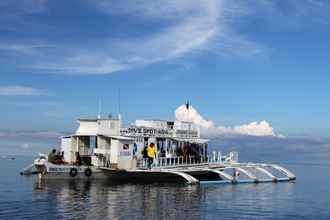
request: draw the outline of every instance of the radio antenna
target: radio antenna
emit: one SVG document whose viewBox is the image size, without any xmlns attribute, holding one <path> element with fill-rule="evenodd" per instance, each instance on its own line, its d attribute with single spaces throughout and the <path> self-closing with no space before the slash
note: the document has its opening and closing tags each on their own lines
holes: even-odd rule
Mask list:
<svg viewBox="0 0 330 220">
<path fill-rule="evenodd" d="M 118 88 L 118 112 L 120 115 L 121 111 L 121 99 L 120 88 Z"/>
<path fill-rule="evenodd" d="M 118 89 L 118 118 L 121 123 L 121 100 L 120 87 Z"/>
<path fill-rule="evenodd" d="M 101 98 L 99 98 L 99 102 L 98 105 L 99 103 L 98 108 L 98 114 L 97 118 L 100 119 L 101 119 L 101 116 L 102 104 Z"/>
</svg>

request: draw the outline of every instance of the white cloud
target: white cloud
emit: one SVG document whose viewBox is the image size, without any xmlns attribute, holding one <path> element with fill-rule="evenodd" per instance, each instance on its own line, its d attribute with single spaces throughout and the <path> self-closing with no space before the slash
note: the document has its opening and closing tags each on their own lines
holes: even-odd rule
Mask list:
<svg viewBox="0 0 330 220">
<path fill-rule="evenodd" d="M 30 87 L 17 85 L 13 85 L 11 86 L 0 86 L 0 96 L 35 96 L 42 95 L 46 95 L 48 94 L 38 89 Z"/>
<path fill-rule="evenodd" d="M 199 7 L 204 4 L 204 6 L 210 3 L 212 4 L 213 0 L 209 1 L 204 1 L 198 0 L 194 1 L 188 0 L 183 0 L 179 1 L 173 0 L 167 0 L 145 1 L 134 0 L 124 1 L 119 1 L 114 4 L 113 1 L 105 0 L 89 0 L 90 3 L 95 6 L 99 9 L 106 13 L 114 15 L 118 15 L 135 16 L 139 18 L 143 18 L 147 19 L 151 17 L 159 19 L 174 19 L 188 15 L 186 14 L 195 13 L 199 11 Z"/>
<path fill-rule="evenodd" d="M 141 66 L 169 60 L 175 58 L 180 57 L 196 49 L 200 49 L 208 44 L 218 31 L 217 17 L 221 12 L 220 1 L 212 0 L 209 1 L 199 0 L 193 2 L 184 0 L 185 1 L 161 1 L 144 3 L 140 1 L 120 1 L 115 4 L 111 1 L 91 1 L 94 6 L 104 12 L 117 15 L 125 14 L 127 16 L 136 17 L 145 21 L 152 19 L 161 27 L 158 31 L 150 33 L 141 37 L 117 40 L 110 39 L 100 48 L 92 50 L 85 50 L 73 51 L 71 55 L 58 62 L 49 62 L 41 64 L 35 64 L 31 66 L 55 73 L 84 74 L 107 74 L 120 71 L 127 70 Z M 108 54 L 107 51 L 120 51 L 120 55 Z"/>
<path fill-rule="evenodd" d="M 194 107 L 190 106 L 188 110 L 185 105 L 181 105 L 175 110 L 175 114 L 176 120 L 190 122 L 192 122 L 197 125 L 201 126 L 201 127 L 206 129 L 210 129 L 214 128 L 214 123 L 211 121 L 205 120 L 198 112 Z"/>
<path fill-rule="evenodd" d="M 259 1 L 255 5 L 255 1 L 243 0 L 236 1 L 232 1 L 236 8 L 238 8 L 242 11 L 248 16 L 257 16 L 262 18 L 262 22 L 266 22 L 269 28 L 270 28 L 274 31 L 278 31 L 282 28 L 287 29 L 297 29 L 304 27 L 324 25 L 328 25 L 330 21 L 329 11 L 330 9 L 330 2 L 322 0 L 295 0 L 279 1 L 267 0 Z"/>
<path fill-rule="evenodd" d="M 110 16 L 114 17 L 118 16 L 126 19 L 122 25 L 127 25 L 127 30 L 131 29 L 131 25 L 137 26 L 143 23 L 143 27 L 135 34 L 123 32 L 120 38 L 110 35 L 102 35 L 101 39 L 94 38 L 82 39 L 78 35 L 79 41 L 72 42 L 62 39 L 58 39 L 58 45 L 21 44 L 16 42 L 12 44 L 0 44 L 0 49 L 26 53 L 32 53 L 31 60 L 26 67 L 34 70 L 58 74 L 107 74 L 134 69 L 142 66 L 171 61 L 191 55 L 200 54 L 206 51 L 221 56 L 233 58 L 247 58 L 258 55 L 263 55 L 269 52 L 268 47 L 240 33 L 238 28 L 252 16 L 255 20 L 261 18 L 265 23 L 265 28 L 269 27 L 275 30 L 282 26 L 292 27 L 291 23 L 305 23 L 305 19 L 317 19 L 321 16 L 316 16 L 320 10 L 323 20 L 329 20 L 328 11 L 330 4 L 317 0 L 308 0 L 302 1 L 290 0 L 280 4 L 287 6 L 285 11 L 277 1 L 265 0 L 261 1 L 225 0 L 162 0 L 150 1 L 128 0 L 117 1 L 105 0 L 88 0 L 81 4 L 87 3 L 105 17 Z M 44 11 L 47 5 L 47 0 L 25 0 L 20 5 L 17 0 L 10 1 L 6 0 L 2 4 L 17 11 L 22 10 L 32 13 Z M 112 30 L 113 23 L 109 23 L 108 29 Z M 53 28 L 53 32 L 62 31 Z M 76 43 L 89 41 L 85 44 Z M 16 9 L 13 5 L 18 5 Z"/>
<path fill-rule="evenodd" d="M 225 10 L 228 6 L 228 2 L 224 0 L 197 0 L 193 1 L 187 0 L 169 0 L 149 1 L 145 2 L 141 1 L 120 1 L 114 2 L 105 0 L 97 1 L 89 0 L 90 4 L 106 15 L 117 16 L 124 16 L 148 24 L 151 20 L 155 30 L 139 36 L 131 36 L 121 39 L 111 39 L 110 37 L 103 43 L 101 47 L 95 47 L 92 49 L 84 48 L 83 44 L 79 50 L 74 49 L 66 53 L 63 51 L 64 56 L 58 59 L 54 59 L 50 62 L 37 63 L 32 65 L 32 68 L 36 68 L 53 73 L 62 74 L 107 74 L 115 72 L 134 69 L 138 67 L 171 60 L 195 53 L 199 53 L 204 50 L 212 51 L 216 54 L 226 55 L 234 57 L 246 57 L 257 54 L 262 52 L 263 48 L 256 43 L 250 41 L 238 35 L 229 27 L 230 20 L 225 18 L 237 12 Z"/>
<path fill-rule="evenodd" d="M 31 68 L 35 68 L 57 74 L 107 74 L 120 71 L 125 70 L 131 69 L 133 67 L 132 63 L 124 60 L 118 60 L 114 58 L 109 57 L 105 57 L 100 54 L 93 54 L 76 54 L 71 57 L 66 58 L 60 62 L 53 63 L 49 62 L 42 64 L 38 64 L 30 65 Z"/>
<path fill-rule="evenodd" d="M 230 135 L 237 135 L 260 136 L 270 136 L 283 137 L 282 135 L 276 134 L 272 126 L 266 121 L 256 122 L 252 122 L 248 124 L 245 124 L 232 127 L 217 126 L 216 127 L 212 121 L 204 119 L 203 117 L 194 107 L 190 106 L 188 111 L 185 105 L 182 105 L 177 108 L 175 112 L 176 120 L 183 121 L 187 121 L 192 122 L 200 127 L 203 134 L 207 136 Z"/>
<path fill-rule="evenodd" d="M 42 55 L 41 52 L 42 51 L 45 49 L 53 48 L 55 46 L 43 44 L 37 43 L 1 43 L 0 46 L 0 50 L 12 52 L 15 52 L 23 54 L 36 55 Z"/>
<path fill-rule="evenodd" d="M 233 131 L 239 134 L 243 134 L 257 136 L 275 136 L 274 130 L 271 126 L 267 121 L 264 120 L 259 122 L 252 122 L 248 124 L 237 126 L 236 125 L 233 129 Z"/>
</svg>

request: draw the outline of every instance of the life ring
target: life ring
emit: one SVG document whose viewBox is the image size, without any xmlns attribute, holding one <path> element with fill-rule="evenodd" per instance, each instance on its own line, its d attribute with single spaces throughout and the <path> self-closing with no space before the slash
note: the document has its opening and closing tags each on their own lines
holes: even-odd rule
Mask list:
<svg viewBox="0 0 330 220">
<path fill-rule="evenodd" d="M 90 177 L 92 174 L 92 170 L 90 168 L 86 168 L 84 172 L 87 177 Z"/>
<path fill-rule="evenodd" d="M 71 168 L 69 173 L 71 177 L 75 177 L 77 175 L 78 171 L 76 168 Z"/>
</svg>

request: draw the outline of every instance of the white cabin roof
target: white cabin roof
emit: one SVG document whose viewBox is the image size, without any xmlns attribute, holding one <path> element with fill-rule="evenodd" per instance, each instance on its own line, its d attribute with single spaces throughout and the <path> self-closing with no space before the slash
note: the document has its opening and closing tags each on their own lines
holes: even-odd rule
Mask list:
<svg viewBox="0 0 330 220">
<path fill-rule="evenodd" d="M 107 137 L 119 140 L 132 141 L 136 140 L 135 139 L 130 137 L 122 136 L 112 135 L 102 134 L 98 134 L 101 136 Z"/>
<path fill-rule="evenodd" d="M 171 138 L 174 140 L 182 142 L 186 142 L 198 144 L 204 144 L 209 142 L 209 139 L 193 138 L 188 138 L 190 139 L 184 138 Z"/>
</svg>

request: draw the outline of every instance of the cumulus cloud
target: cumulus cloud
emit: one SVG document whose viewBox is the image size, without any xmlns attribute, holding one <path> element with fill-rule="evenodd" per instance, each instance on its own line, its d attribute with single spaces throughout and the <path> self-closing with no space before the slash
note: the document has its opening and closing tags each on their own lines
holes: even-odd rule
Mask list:
<svg viewBox="0 0 330 220">
<path fill-rule="evenodd" d="M 195 124 L 200 126 L 201 128 L 210 129 L 214 128 L 214 123 L 203 118 L 195 108 L 191 106 L 190 105 L 188 110 L 186 106 L 187 105 L 181 105 L 175 110 L 175 114 L 176 120 L 181 121 L 189 122 L 193 122 Z"/>
<path fill-rule="evenodd" d="M 264 136 L 283 137 L 282 135 L 276 134 L 273 128 L 267 121 L 253 122 L 247 124 L 239 125 L 232 127 L 219 126 L 215 126 L 214 122 L 209 120 L 204 119 L 202 115 L 191 105 L 188 110 L 185 105 L 181 105 L 175 110 L 175 114 L 176 120 L 192 122 L 200 127 L 202 134 L 208 136 L 231 135 L 237 135 L 260 136 Z"/>
<path fill-rule="evenodd" d="M 44 95 L 48 95 L 45 92 L 35 88 L 24 86 L 16 85 L 13 85 L 9 86 L 0 86 L 0 96 L 31 96 Z"/>
</svg>

